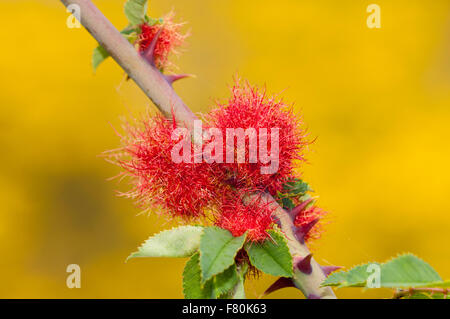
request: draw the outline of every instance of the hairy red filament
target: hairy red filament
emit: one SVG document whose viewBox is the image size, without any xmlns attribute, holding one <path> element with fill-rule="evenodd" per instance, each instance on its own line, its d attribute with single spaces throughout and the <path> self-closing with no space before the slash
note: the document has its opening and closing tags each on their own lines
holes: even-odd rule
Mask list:
<svg viewBox="0 0 450 319">
<path fill-rule="evenodd" d="M 300 128 L 302 123 L 293 113 L 292 107 L 287 106 L 283 101 L 275 97 L 267 96 L 265 90 L 250 86 L 247 82 L 242 83 L 237 79 L 231 90 L 232 95 L 226 103 L 217 105 L 215 109 L 211 111 L 208 117 L 210 127 L 218 127 L 226 137 L 226 128 L 241 128 L 245 130 L 251 128 L 255 129 L 258 135 L 257 139 L 259 142 L 259 128 L 267 129 L 268 152 L 271 152 L 271 128 L 279 128 L 279 166 L 277 171 L 272 174 L 262 174 L 260 168 L 267 165 L 260 162 L 251 163 L 249 159 L 249 137 L 246 135 L 245 163 L 237 163 L 237 159 L 232 163 L 224 163 L 219 166 L 229 175 L 229 179 L 238 187 L 243 186 L 268 191 L 273 195 L 282 190 L 282 184 L 292 177 L 295 163 L 304 160 L 303 152 L 305 147 L 309 143 L 306 139 L 306 132 Z"/>
<path fill-rule="evenodd" d="M 169 55 L 173 53 L 177 54 L 177 48 L 183 44 L 187 35 L 179 32 L 183 24 L 173 22 L 173 13 L 170 13 L 163 18 L 163 24 L 157 23 L 150 25 L 145 23 L 140 26 L 141 32 L 139 35 L 137 42 L 139 51 L 143 52 L 148 48 L 158 31 L 162 28 L 161 33 L 157 39 L 153 54 L 154 63 L 157 68 L 161 70 L 172 65 L 168 60 Z"/>
<path fill-rule="evenodd" d="M 216 220 L 216 225 L 222 228 L 229 230 L 235 237 L 240 236 L 247 232 L 247 239 L 251 241 L 261 241 L 265 239 L 269 236 L 266 230 L 273 229 L 274 221 L 271 215 L 272 211 L 267 204 L 263 204 L 260 200 L 253 200 L 252 202 L 244 204 L 242 201 L 240 196 L 224 196 L 223 200 L 220 207 L 220 212 Z"/>
</svg>

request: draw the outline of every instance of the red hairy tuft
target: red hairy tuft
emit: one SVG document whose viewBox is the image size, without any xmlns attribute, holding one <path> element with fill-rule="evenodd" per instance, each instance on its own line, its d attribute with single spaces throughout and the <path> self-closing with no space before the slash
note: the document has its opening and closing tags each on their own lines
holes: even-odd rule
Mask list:
<svg viewBox="0 0 450 319">
<path fill-rule="evenodd" d="M 150 118 L 145 118 L 139 126 L 125 125 L 127 134 L 123 139 L 123 154 L 117 162 L 125 169 L 126 175 L 131 176 L 134 187 L 127 195 L 136 199 L 142 208 L 147 208 L 152 205 L 159 205 L 174 216 L 189 217 L 195 217 L 203 215 L 205 209 L 214 200 L 217 195 L 216 179 L 209 164 L 205 163 L 176 163 L 172 161 L 171 154 L 172 147 L 180 140 L 172 140 L 171 135 L 175 128 L 172 122 L 161 115 Z"/>
<path fill-rule="evenodd" d="M 224 162 L 227 154 L 227 129 L 255 129 L 256 133 L 258 161 L 250 164 L 250 137 L 245 135 L 245 163 L 237 162 L 239 154 L 236 141 L 234 147 L 234 163 L 206 162 L 195 163 L 194 158 L 196 154 L 189 138 L 190 153 L 186 155 L 183 148 L 183 162 L 177 163 L 172 157 L 173 150 L 184 136 L 171 140 L 177 123 L 160 115 L 144 117 L 142 121 L 124 126 L 126 134 L 122 138 L 123 147 L 118 151 L 111 153 L 115 163 L 119 164 L 124 170 L 124 175 L 131 177 L 132 190 L 124 194 L 137 200 L 140 207 L 147 209 L 153 206 L 159 206 L 173 217 L 187 218 L 205 216 L 205 212 L 212 212 L 215 225 L 228 230 L 235 236 L 240 236 L 247 232 L 249 242 L 260 242 L 269 237 L 268 230 L 273 228 L 275 223 L 270 206 L 259 198 L 244 204 L 242 198 L 246 193 L 269 192 L 274 196 L 283 191 L 283 185 L 294 178 L 294 165 L 304 160 L 304 151 L 309 142 L 306 138 L 306 132 L 301 128 L 302 122 L 293 113 L 292 108 L 276 97 L 267 96 L 265 90 L 254 87 L 236 80 L 231 90 L 232 95 L 226 103 L 220 104 L 206 116 L 208 128 L 218 128 L 223 137 L 223 145 L 218 143 L 219 151 L 223 147 Z M 261 160 L 260 129 L 267 129 L 267 151 L 271 154 L 272 128 L 278 129 L 279 136 L 278 171 L 265 175 L 260 169 L 269 165 Z M 324 216 L 324 212 L 315 205 L 299 212 L 294 221 L 295 226 L 305 226 L 315 219 Z M 316 224 L 304 239 L 319 238 L 321 231 L 321 226 Z M 203 152 L 206 157 L 208 145 L 203 144 Z M 143 30 L 152 26 L 143 26 Z M 141 45 L 145 45 L 142 37 Z M 165 25 L 171 20 L 165 20 Z"/>
<path fill-rule="evenodd" d="M 237 187 L 248 187 L 261 190 L 268 191 L 273 195 L 282 190 L 282 186 L 292 175 L 295 162 L 304 160 L 303 151 L 308 143 L 305 131 L 301 129 L 302 122 L 293 113 L 292 107 L 287 105 L 281 100 L 276 97 L 267 95 L 264 89 L 250 86 L 247 82 L 242 83 L 237 79 L 231 89 L 231 96 L 227 102 L 223 104 L 219 103 L 215 109 L 210 112 L 207 118 L 209 126 L 219 128 L 225 138 L 227 128 L 240 128 L 245 129 L 252 128 L 256 130 L 258 145 L 258 163 L 250 163 L 249 156 L 249 137 L 246 135 L 245 163 L 237 163 L 237 151 L 235 155 L 234 163 L 224 163 L 219 166 L 228 174 L 228 179 Z M 279 128 L 279 168 L 274 174 L 261 174 L 261 168 L 269 165 L 261 163 L 259 153 L 260 147 L 259 142 L 259 128 L 267 128 L 267 150 L 270 155 L 271 148 L 271 129 Z M 224 146 L 223 154 L 227 153 Z M 235 149 L 237 144 L 235 140 Z"/>
<path fill-rule="evenodd" d="M 319 222 L 305 235 L 304 239 L 307 241 L 311 239 L 318 239 L 323 231 L 323 226 L 320 221 L 326 214 L 326 212 L 320 208 L 316 206 L 312 206 L 299 212 L 295 218 L 294 225 L 298 227 L 304 226 L 308 224 L 314 220 L 318 218 Z"/>
<path fill-rule="evenodd" d="M 254 242 L 265 240 L 269 236 L 266 230 L 273 229 L 274 221 L 271 215 L 272 211 L 268 206 L 257 199 L 249 203 L 244 204 L 239 195 L 229 195 L 223 197 L 223 200 L 220 206 L 220 213 L 216 218 L 216 225 L 222 228 L 229 230 L 235 237 L 243 235 L 248 230 L 247 239 Z"/>
<path fill-rule="evenodd" d="M 140 26 L 141 31 L 137 41 L 139 52 L 143 52 L 148 48 L 158 31 L 162 28 L 162 30 L 156 43 L 153 55 L 155 66 L 161 70 L 171 65 L 168 58 L 171 53 L 177 54 L 177 48 L 181 46 L 187 36 L 186 34 L 181 34 L 180 31 L 183 23 L 173 23 L 173 13 L 170 13 L 163 18 L 163 24 L 157 23 L 150 25 L 145 23 Z"/>
</svg>

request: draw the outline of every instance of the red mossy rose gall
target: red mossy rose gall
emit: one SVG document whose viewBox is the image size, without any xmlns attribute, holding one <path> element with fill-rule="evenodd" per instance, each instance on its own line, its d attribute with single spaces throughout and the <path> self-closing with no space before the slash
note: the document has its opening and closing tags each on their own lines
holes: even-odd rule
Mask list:
<svg viewBox="0 0 450 319">
<path fill-rule="evenodd" d="M 304 234 L 304 240 L 307 241 L 317 239 L 319 238 L 323 230 L 323 224 L 321 222 L 326 214 L 324 210 L 314 205 L 312 205 L 302 210 L 295 216 L 294 223 L 295 226 L 301 229 L 307 227 L 307 228 L 312 227 L 312 228 L 307 230 Z"/>
<path fill-rule="evenodd" d="M 133 189 L 126 194 L 138 200 L 139 206 L 145 209 L 154 206 L 160 206 L 172 215 L 186 218 L 202 216 L 205 208 L 211 205 L 217 196 L 219 190 L 217 177 L 208 163 L 174 163 L 171 158 L 171 150 L 177 141 L 171 139 L 172 133 L 176 127 L 173 122 L 159 115 L 153 117 L 147 116 L 136 125 L 125 124 L 126 134 L 122 137 L 123 148 L 120 152 L 120 156 L 118 162 L 125 172 L 131 179 Z"/>
<path fill-rule="evenodd" d="M 207 115 L 208 126 L 219 128 L 225 137 L 227 129 L 254 129 L 258 135 L 256 139 L 259 140 L 260 129 L 267 129 L 267 141 L 272 141 L 272 130 L 277 128 L 278 140 L 278 167 L 275 173 L 265 175 L 261 170 L 266 164 L 260 162 L 250 163 L 248 148 L 246 146 L 245 163 L 240 163 L 236 160 L 232 163 L 226 163 L 220 164 L 220 168 L 228 175 L 229 180 L 234 182 L 237 187 L 246 187 L 269 192 L 273 195 L 282 190 L 283 184 L 293 176 L 293 167 L 304 160 L 304 151 L 309 142 L 301 120 L 293 113 L 292 106 L 287 105 L 279 98 L 275 96 L 269 96 L 264 89 L 252 86 L 247 82 L 236 79 L 231 89 L 231 97 L 224 103 L 217 103 L 216 107 Z M 272 145 L 268 142 L 267 149 L 268 155 L 272 150 Z M 249 145 L 249 137 L 246 135 L 246 145 Z M 261 145 L 258 145 L 258 153 L 261 149 Z"/>
<path fill-rule="evenodd" d="M 137 44 L 139 52 L 143 53 L 148 49 L 157 34 L 158 36 L 152 54 L 153 61 L 152 62 L 158 69 L 162 70 L 173 65 L 169 60 L 169 55 L 178 53 L 177 49 L 182 46 L 187 35 L 182 33 L 181 32 L 181 27 L 185 24 L 181 23 L 175 23 L 173 20 L 174 13 L 169 13 L 162 19 L 162 23 L 157 22 L 153 24 L 144 23 L 139 26 L 140 30 L 140 34 L 138 36 Z"/>
<path fill-rule="evenodd" d="M 261 199 L 257 197 L 249 202 L 245 203 L 242 201 L 241 196 L 231 193 L 223 197 L 219 209 L 219 213 L 217 214 L 215 224 L 220 227 L 228 230 L 236 237 L 240 236 L 247 232 L 247 239 L 254 242 L 260 242 L 267 238 L 270 235 L 266 232 L 274 227 L 274 220 L 272 216 L 272 211 L 267 203 L 263 203 Z"/>
<path fill-rule="evenodd" d="M 266 95 L 265 90 L 250 86 L 247 82 L 236 81 L 231 91 L 232 95 L 226 104 L 220 104 L 206 116 L 207 128 L 216 127 L 226 135 L 226 129 L 244 128 L 265 129 L 277 128 L 279 133 L 279 169 L 274 174 L 262 174 L 260 168 L 266 164 L 260 162 L 254 163 L 245 162 L 217 163 L 198 162 L 193 159 L 197 156 L 191 143 L 192 135 L 177 135 L 177 123 L 160 115 L 147 115 L 133 123 L 126 122 L 124 126 L 125 133 L 122 137 L 123 147 L 116 153 L 116 161 L 124 170 L 123 174 L 130 177 L 132 189 L 124 194 L 135 199 L 143 210 L 158 208 L 172 216 L 187 219 L 205 216 L 217 226 L 228 230 L 235 236 L 240 236 L 247 232 L 248 241 L 261 242 L 268 237 L 268 230 L 273 228 L 275 223 L 270 206 L 259 200 L 244 203 L 242 199 L 251 194 L 268 191 L 277 198 L 285 183 L 295 177 L 294 166 L 304 160 L 304 151 L 309 142 L 303 129 L 301 120 L 294 115 L 291 108 L 280 100 Z M 300 227 L 323 214 L 317 207 L 305 209 L 306 205 L 295 217 L 295 226 Z M 174 161 L 173 155 L 183 138 L 188 142 L 188 160 Z M 320 233 L 320 227 L 316 226 L 306 239 L 317 238 Z M 203 153 L 208 145 L 203 143 Z M 269 153 L 272 145 L 267 145 Z M 261 145 L 257 144 L 259 154 Z M 267 141 L 273 141 L 270 136 Z M 248 161 L 248 147 L 246 157 Z"/>
</svg>

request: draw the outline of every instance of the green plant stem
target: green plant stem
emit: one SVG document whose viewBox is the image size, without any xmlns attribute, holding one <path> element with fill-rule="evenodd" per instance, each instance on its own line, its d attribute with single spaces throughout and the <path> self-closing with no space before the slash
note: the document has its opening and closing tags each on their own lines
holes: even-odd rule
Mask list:
<svg viewBox="0 0 450 319">
<path fill-rule="evenodd" d="M 87 30 L 136 83 L 166 117 L 172 117 L 172 113 L 178 123 L 192 130 L 194 121 L 198 119 L 195 115 L 184 103 L 176 93 L 160 71 L 153 67 L 142 58 L 135 49 L 98 9 L 90 0 L 60 0 L 66 7 L 73 4 L 79 6 L 81 23 Z M 296 269 L 293 280 L 295 284 L 307 297 L 330 298 L 336 298 L 330 287 L 321 287 L 320 285 L 325 276 L 319 265 L 312 260 L 313 274 L 305 275 Z M 278 206 L 275 213 L 276 217 L 280 220 L 282 231 L 286 234 L 292 255 L 303 257 L 310 253 L 306 245 L 297 241 L 293 233 L 293 224 L 284 210 Z M 274 205 L 278 205 L 269 194 L 265 194 L 266 199 Z"/>
<path fill-rule="evenodd" d="M 440 294 L 444 294 L 444 299 L 448 299 L 448 294 L 450 294 L 450 289 L 446 288 L 433 288 L 424 287 L 420 288 L 417 288 L 401 289 L 394 292 L 393 300 L 394 299 L 402 299 L 400 298 L 411 296 L 416 293 Z"/>
</svg>

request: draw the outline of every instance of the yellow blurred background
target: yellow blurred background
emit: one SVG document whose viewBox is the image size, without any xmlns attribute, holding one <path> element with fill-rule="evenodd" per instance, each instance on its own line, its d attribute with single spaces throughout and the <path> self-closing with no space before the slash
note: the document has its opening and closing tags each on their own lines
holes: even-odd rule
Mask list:
<svg viewBox="0 0 450 319">
<path fill-rule="evenodd" d="M 303 114 L 311 135 L 317 137 L 303 175 L 320 197 L 320 205 L 330 212 L 331 222 L 322 238 L 312 246 L 319 263 L 347 266 L 370 261 L 384 261 L 397 253 L 412 252 L 427 261 L 446 279 L 450 279 L 450 147 L 450 4 L 449 0 L 417 1 L 368 1 L 232 0 L 222 1 L 200 0 L 152 0 L 149 16 L 158 17 L 175 8 L 177 18 L 188 22 L 191 33 L 185 53 L 175 61 L 182 72 L 195 73 L 198 77 L 177 82 L 174 88 L 194 111 L 207 111 L 215 99 L 228 97 L 228 86 L 236 73 L 259 85 L 266 84 L 270 92 L 284 91 L 285 100 L 295 102 L 296 109 Z M 0 298 L 182 298 L 181 275 L 185 259 L 139 259 L 124 263 L 125 258 L 149 235 L 167 227 L 166 221 L 156 216 L 135 216 L 140 212 L 129 200 L 116 197 L 115 191 L 128 189 L 126 183 L 108 182 L 107 178 L 117 174 L 118 169 L 97 156 L 104 151 L 118 146 L 118 140 L 111 126 L 118 127 L 120 115 L 137 114 L 153 106 L 133 82 L 124 82 L 124 72 L 111 60 L 106 61 L 94 76 L 90 63 L 92 50 L 97 44 L 84 29 L 70 29 L 65 25 L 68 14 L 58 0 L 1 0 L 0 6 L 1 29 L 0 78 L 0 206 Z M 93 1 L 119 29 L 127 25 L 122 10 L 124 0 Z M 342 298 L 391 297 L 389 290 L 340 289 L 336 294 Z M 81 270 L 81 289 L 68 289 L 66 285 L 66 266 L 79 263 Z M 373 2 L 381 7 L 381 29 L 368 29 L 366 7 Z M 251 281 L 247 286 L 248 297 L 258 297 L 275 278 L 263 275 L 259 281 Z M 297 290 L 290 288 L 272 294 L 272 298 L 302 298 Z"/>
</svg>

